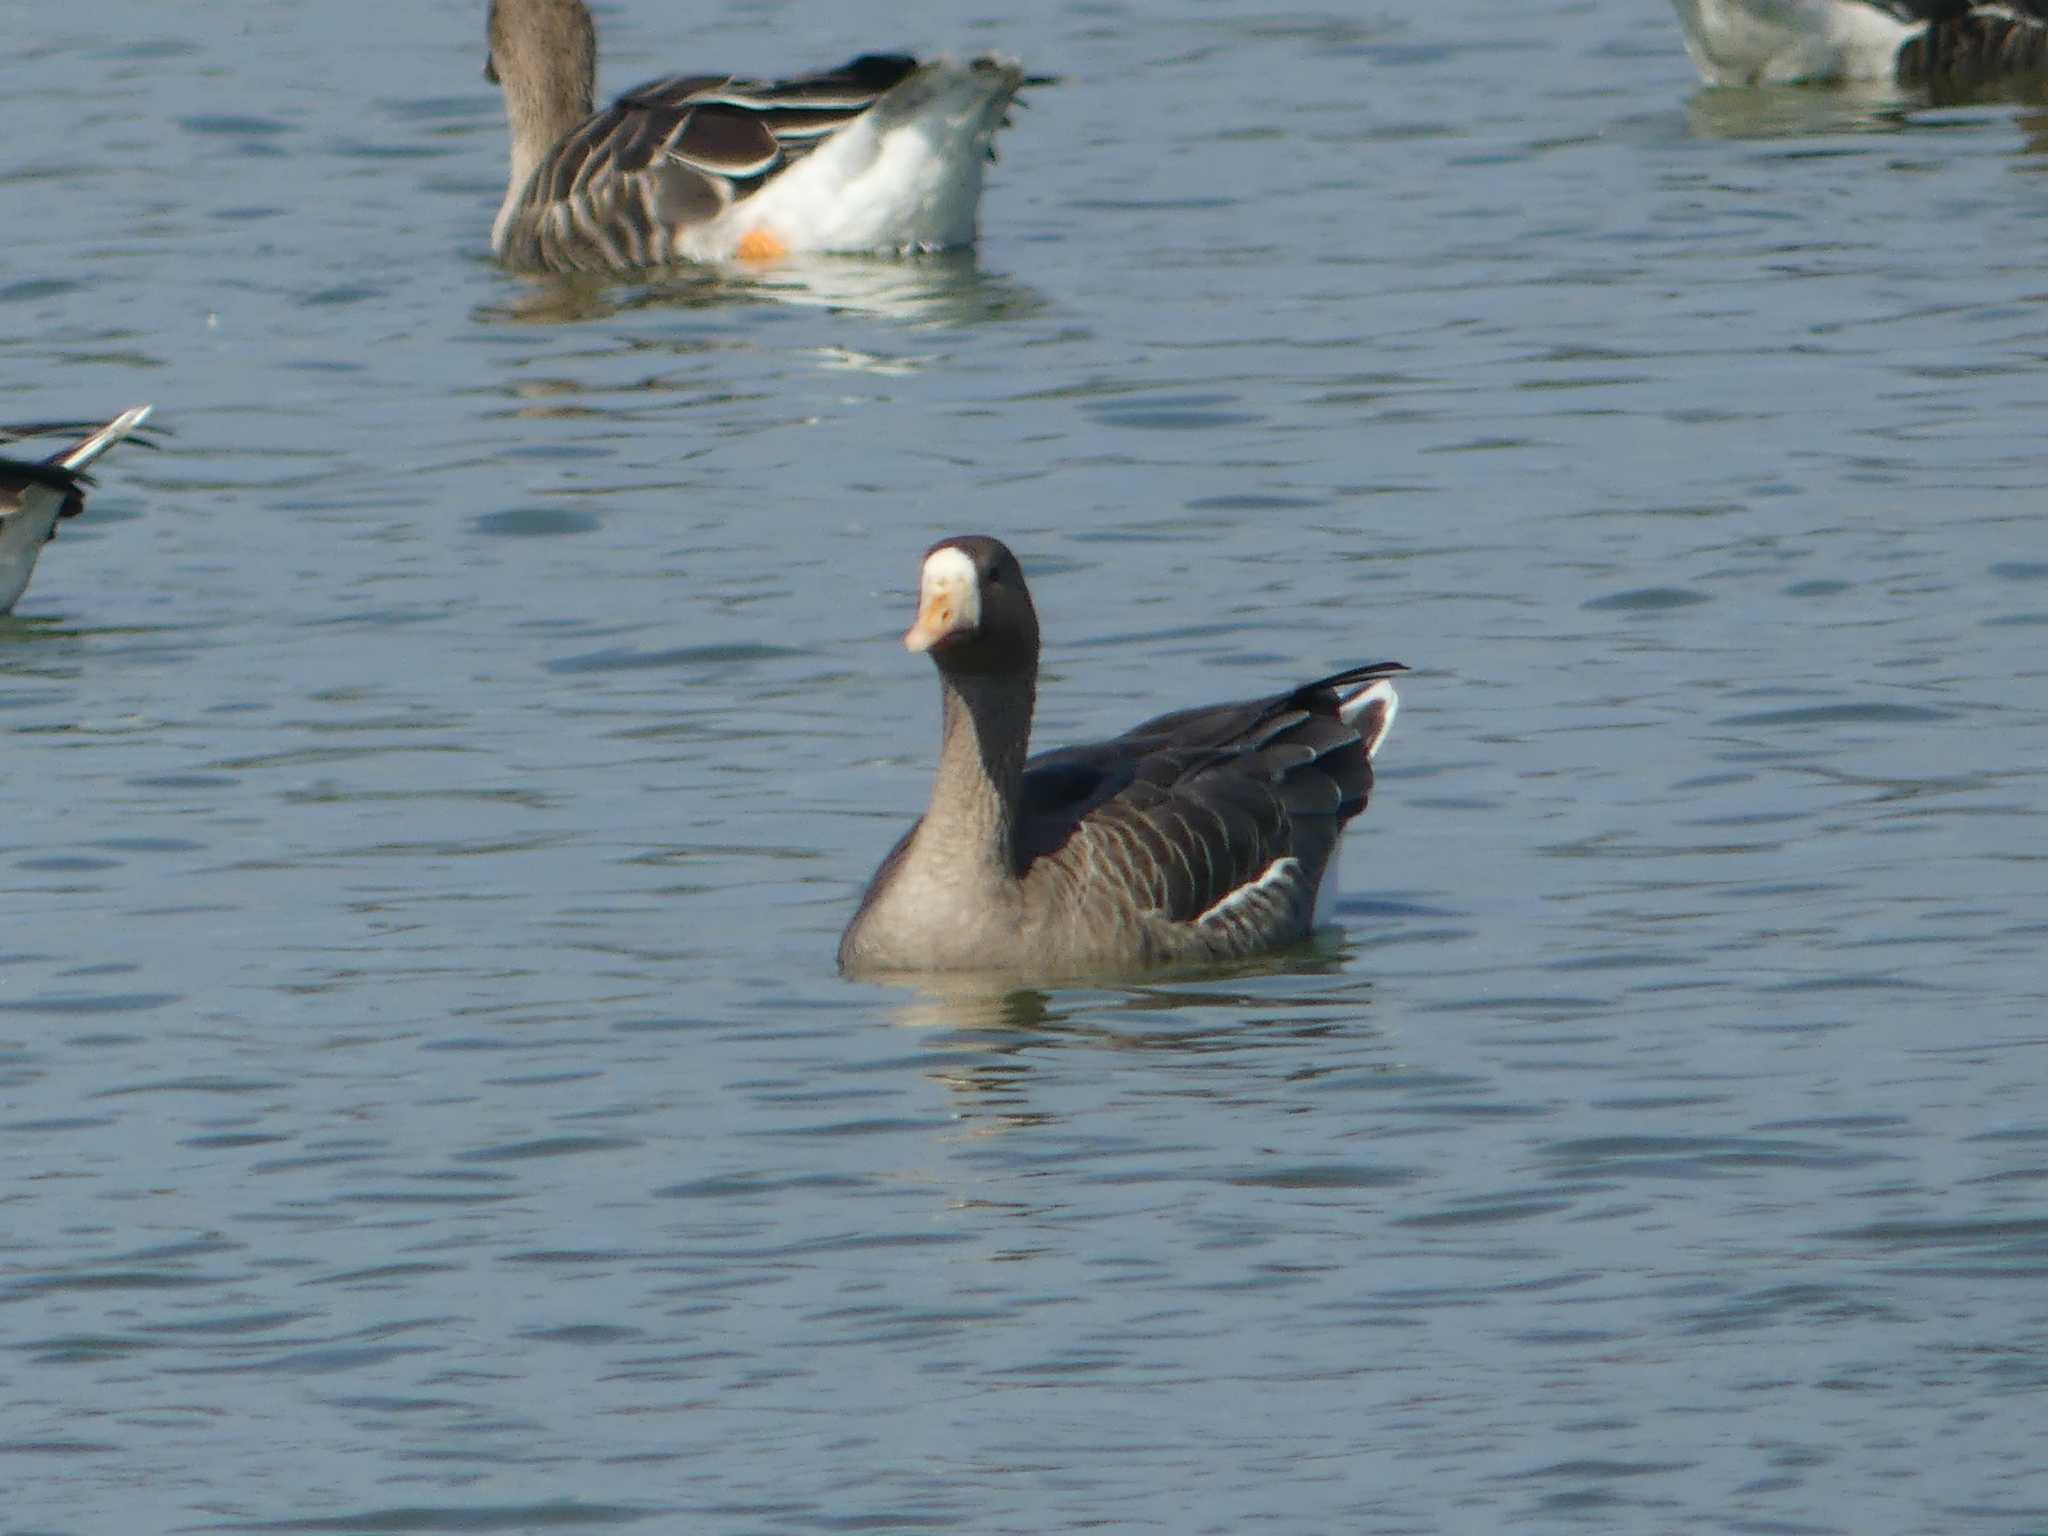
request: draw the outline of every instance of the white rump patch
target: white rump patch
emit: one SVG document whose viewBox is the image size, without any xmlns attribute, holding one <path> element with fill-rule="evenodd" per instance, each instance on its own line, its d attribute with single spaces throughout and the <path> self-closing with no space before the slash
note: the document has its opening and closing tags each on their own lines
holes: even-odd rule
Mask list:
<svg viewBox="0 0 2048 1536">
<path fill-rule="evenodd" d="M 1008 61 L 955 62 L 934 58 L 880 99 L 874 107 L 823 141 L 717 220 L 683 233 L 682 251 L 694 259 L 727 259 L 746 232 L 757 228 L 775 234 L 792 253 L 941 250 L 974 242 L 979 199 L 993 137 L 1024 78 L 1022 69 Z"/>
<path fill-rule="evenodd" d="M 1284 856 L 1273 861 L 1256 880 L 1236 888 L 1198 916 L 1197 925 L 1225 921 L 1244 908 L 1258 904 L 1279 887 L 1298 882 L 1302 872 L 1300 861 L 1292 856 Z"/>
<path fill-rule="evenodd" d="M 1688 52 L 1706 83 L 1733 86 L 1835 79 L 1893 79 L 1901 46 L 1925 30 L 1925 21 L 1906 21 L 1871 0 L 1675 0 Z"/>
<path fill-rule="evenodd" d="M 1339 716 L 1344 723 L 1358 728 L 1369 757 L 1374 756 L 1390 730 L 1398 711 L 1398 694 L 1389 680 L 1380 679 L 1339 700 Z M 1372 721 L 1361 719 L 1370 713 L 1376 703 L 1384 706 L 1377 718 L 1377 729 L 1370 729 Z"/>
</svg>

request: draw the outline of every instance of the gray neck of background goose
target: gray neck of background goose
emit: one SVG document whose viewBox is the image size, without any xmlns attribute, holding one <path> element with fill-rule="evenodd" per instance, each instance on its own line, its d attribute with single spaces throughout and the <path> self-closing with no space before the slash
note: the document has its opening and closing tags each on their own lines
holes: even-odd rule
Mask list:
<svg viewBox="0 0 2048 1536">
<path fill-rule="evenodd" d="M 1028 673 L 954 675 L 942 671 L 943 737 L 933 795 L 919 835 L 920 853 L 963 871 L 972 868 L 1006 881 L 1019 875 L 1014 822 L 1035 694 L 1035 678 Z"/>
<path fill-rule="evenodd" d="M 596 59 L 586 15 L 581 32 L 543 40 L 528 37 L 508 71 L 501 63 L 500 71 L 511 135 L 511 183 L 515 190 L 523 188 L 545 155 L 564 137 L 593 114 Z"/>
</svg>

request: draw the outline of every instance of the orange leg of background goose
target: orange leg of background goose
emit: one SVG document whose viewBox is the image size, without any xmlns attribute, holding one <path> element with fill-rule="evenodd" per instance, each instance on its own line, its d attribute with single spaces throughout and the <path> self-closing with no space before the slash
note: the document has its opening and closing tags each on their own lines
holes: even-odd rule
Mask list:
<svg viewBox="0 0 2048 1536">
<path fill-rule="evenodd" d="M 737 245 L 735 252 L 737 259 L 745 262 L 766 263 L 780 260 L 789 254 L 788 247 L 776 236 L 763 229 L 753 229 L 742 236 Z"/>
</svg>

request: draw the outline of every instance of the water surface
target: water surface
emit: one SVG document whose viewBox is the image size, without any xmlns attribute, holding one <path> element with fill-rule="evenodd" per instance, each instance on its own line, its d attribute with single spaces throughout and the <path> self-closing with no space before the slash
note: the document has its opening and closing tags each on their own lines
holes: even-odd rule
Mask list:
<svg viewBox="0 0 2048 1536">
<path fill-rule="evenodd" d="M 876 1530 L 2020 1532 L 2048 1523 L 2040 1448 L 2048 1350 L 2042 775 L 2048 744 L 2043 121 L 2028 105 L 1697 90 L 1669 15 L 1553 3 L 1365 13 L 1181 0 L 1036 9 L 607 6 L 607 83 L 705 64 L 772 72 L 882 46 L 1003 48 L 1063 77 L 1006 135 L 973 259 L 806 265 L 756 279 L 552 288 L 499 274 L 480 252 L 504 176 L 500 105 L 479 79 L 482 7 L 29 3 L 0 69 L 15 126 L 0 167 L 0 416 L 98 415 L 147 398 L 175 434 L 162 453 L 118 452 L 0 636 L 0 1138 L 0 1426 L 14 1530 Z M 922 800 L 937 725 L 930 671 L 897 646 L 922 548 L 964 530 L 1000 533 L 1026 560 L 1047 632 L 1046 743 L 1384 656 L 1418 668 L 1343 869 L 1338 931 L 1273 967 L 1146 986 L 990 994 L 842 984 L 831 949 L 864 879 Z"/>
</svg>

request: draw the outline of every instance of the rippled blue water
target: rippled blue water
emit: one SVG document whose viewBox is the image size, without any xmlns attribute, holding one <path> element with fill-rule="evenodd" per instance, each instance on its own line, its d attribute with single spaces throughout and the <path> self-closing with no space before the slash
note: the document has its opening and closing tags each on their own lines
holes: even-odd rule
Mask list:
<svg viewBox="0 0 2048 1536">
<path fill-rule="evenodd" d="M 609 5 L 600 14 L 613 87 L 674 67 L 799 68 L 877 46 L 1004 48 L 1064 77 L 1006 136 L 976 260 L 803 266 L 759 280 L 551 290 L 499 274 L 480 252 L 504 177 L 500 103 L 480 79 L 482 6 L 28 2 L 1 53 L 0 420 L 159 405 L 164 451 L 119 450 L 0 637 L 0 1445 L 9 1531 L 872 1530 L 2020 1532 L 2048 1526 L 2048 1029 L 2043 1023 L 2047 393 L 2048 120 L 2021 106 L 1699 90 L 1660 6 L 1287 10 L 1193 0 L 1038 8 Z M 1308 953 L 1231 977 L 993 997 L 841 984 L 831 946 L 867 873 L 922 800 L 936 728 L 930 672 L 896 645 L 923 547 L 969 529 L 1010 538 L 1031 571 L 1049 639 L 1045 742 L 1384 655 L 1418 668 L 1344 867 L 1340 927 Z"/>
</svg>

